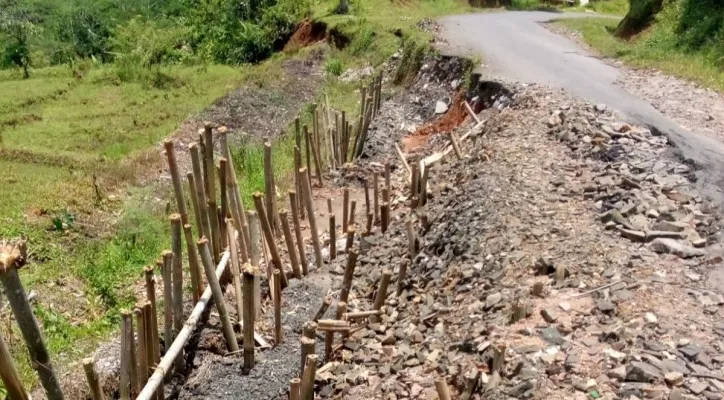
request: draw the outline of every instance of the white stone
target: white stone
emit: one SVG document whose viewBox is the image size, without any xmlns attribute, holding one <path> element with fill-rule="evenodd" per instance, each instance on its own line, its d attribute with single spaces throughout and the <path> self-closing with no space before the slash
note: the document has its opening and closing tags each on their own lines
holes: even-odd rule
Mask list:
<svg viewBox="0 0 724 400">
<path fill-rule="evenodd" d="M 644 320 L 649 324 L 656 324 L 658 321 L 656 315 L 650 312 L 646 312 L 644 316 Z"/>
<path fill-rule="evenodd" d="M 435 106 L 435 113 L 438 114 L 443 114 L 447 112 L 449 108 L 447 104 L 443 101 L 437 101 L 436 105 Z"/>
</svg>

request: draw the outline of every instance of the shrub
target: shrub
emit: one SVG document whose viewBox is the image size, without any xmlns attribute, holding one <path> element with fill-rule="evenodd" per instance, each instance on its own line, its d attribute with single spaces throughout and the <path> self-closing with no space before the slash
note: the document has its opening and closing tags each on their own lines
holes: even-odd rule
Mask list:
<svg viewBox="0 0 724 400">
<path fill-rule="evenodd" d="M 325 69 L 326 73 L 332 76 L 339 77 L 343 72 L 343 65 L 340 59 L 335 58 L 331 58 L 326 62 Z"/>
</svg>

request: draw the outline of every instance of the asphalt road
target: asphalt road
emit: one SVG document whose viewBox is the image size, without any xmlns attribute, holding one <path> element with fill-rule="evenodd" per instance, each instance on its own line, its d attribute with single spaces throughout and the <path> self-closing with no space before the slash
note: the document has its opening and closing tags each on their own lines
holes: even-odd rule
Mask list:
<svg viewBox="0 0 724 400">
<path fill-rule="evenodd" d="M 720 207 L 724 207 L 724 196 L 721 189 L 724 185 L 724 143 L 703 135 L 690 132 L 657 111 L 647 102 L 614 85 L 619 73 L 618 69 L 600 60 L 567 38 L 552 33 L 539 23 L 559 18 L 587 17 L 592 14 L 553 13 L 545 12 L 492 12 L 445 17 L 439 21 L 443 26 L 442 36 L 450 43 L 444 51 L 453 55 L 481 55 L 487 68 L 484 74 L 525 82 L 535 82 L 562 88 L 575 95 L 594 103 L 605 103 L 611 108 L 620 112 L 628 122 L 656 128 L 667 136 L 677 147 L 679 156 L 696 162 L 702 169 L 697 173 L 699 189 Z"/>
</svg>

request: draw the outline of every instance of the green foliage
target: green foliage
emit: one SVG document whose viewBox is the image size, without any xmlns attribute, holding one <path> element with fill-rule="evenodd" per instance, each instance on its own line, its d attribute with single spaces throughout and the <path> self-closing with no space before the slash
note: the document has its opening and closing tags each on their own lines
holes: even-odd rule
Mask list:
<svg viewBox="0 0 724 400">
<path fill-rule="evenodd" d="M 429 49 L 428 45 L 411 38 L 405 38 L 403 45 L 403 53 L 401 61 L 394 78 L 394 83 L 407 85 L 411 84 L 414 78 L 422 65 L 425 55 Z"/>
<path fill-rule="evenodd" d="M 511 0 L 509 8 L 519 10 L 523 10 L 536 9 L 541 7 L 541 4 L 539 0 Z"/>
<path fill-rule="evenodd" d="M 356 32 L 352 41 L 350 44 L 349 49 L 350 53 L 354 56 L 359 56 L 369 50 L 373 45 L 375 41 L 375 33 L 371 26 L 365 24 Z"/>
<path fill-rule="evenodd" d="M 103 12 L 94 2 L 88 2 L 59 13 L 54 29 L 57 40 L 67 46 L 53 55 L 53 60 L 58 63 L 67 62 L 74 58 L 93 58 L 102 61 L 108 61 L 112 60 L 111 45 L 111 30 L 110 21 L 104 17 Z"/>
<path fill-rule="evenodd" d="M 24 75 L 26 79 L 30 77 L 29 70 L 31 63 L 31 50 L 29 44 L 31 37 L 39 32 L 36 19 L 28 9 L 15 0 L 2 0 L 0 4 L 0 39 L 7 38 L 7 43 L 2 51 L 2 59 L 0 62 L 6 66 L 16 66 L 22 68 Z"/>
<path fill-rule="evenodd" d="M 326 73 L 332 76 L 336 77 L 340 76 L 343 72 L 344 68 L 341 60 L 337 58 L 331 58 L 326 61 L 325 69 Z"/>
</svg>

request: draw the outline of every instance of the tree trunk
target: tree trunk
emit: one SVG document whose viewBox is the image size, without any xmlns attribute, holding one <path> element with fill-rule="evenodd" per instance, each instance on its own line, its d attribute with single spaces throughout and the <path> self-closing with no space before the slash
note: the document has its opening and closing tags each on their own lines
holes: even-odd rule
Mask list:
<svg viewBox="0 0 724 400">
<path fill-rule="evenodd" d="M 622 38 L 628 38 L 642 31 L 649 26 L 653 20 L 655 15 L 661 10 L 663 4 L 663 0 L 629 0 L 630 6 L 629 11 L 626 16 L 622 19 L 615 31 L 615 36 Z"/>
</svg>

